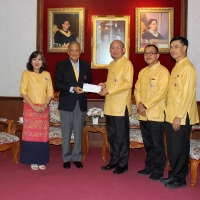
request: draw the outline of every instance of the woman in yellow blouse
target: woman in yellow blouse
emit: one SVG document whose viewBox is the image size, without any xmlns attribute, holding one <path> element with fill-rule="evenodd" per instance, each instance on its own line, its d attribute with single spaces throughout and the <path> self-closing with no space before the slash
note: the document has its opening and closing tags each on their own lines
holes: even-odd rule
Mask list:
<svg viewBox="0 0 200 200">
<path fill-rule="evenodd" d="M 45 71 L 46 67 L 46 62 L 43 54 L 39 51 L 34 51 L 30 56 L 27 65 L 27 70 L 24 71 L 22 75 L 20 87 L 20 93 L 24 100 L 23 119 L 23 127 L 21 149 L 20 162 L 24 164 L 31 164 L 31 169 L 35 170 L 39 169 L 44 170 L 46 167 L 46 165 L 49 161 L 49 110 L 48 105 L 50 101 L 53 97 L 53 90 L 51 78 L 49 72 Z"/>
</svg>

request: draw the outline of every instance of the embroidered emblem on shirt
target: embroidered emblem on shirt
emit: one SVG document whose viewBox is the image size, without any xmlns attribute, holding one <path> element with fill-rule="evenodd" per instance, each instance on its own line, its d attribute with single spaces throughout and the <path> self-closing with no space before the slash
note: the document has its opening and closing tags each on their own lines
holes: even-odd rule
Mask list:
<svg viewBox="0 0 200 200">
<path fill-rule="evenodd" d="M 151 81 L 156 79 L 152 78 L 150 78 L 150 87 L 154 87 L 155 86 Z"/>
<path fill-rule="evenodd" d="M 48 80 L 47 76 L 46 78 L 45 76 L 45 80 Z"/>
<path fill-rule="evenodd" d="M 114 78 L 114 82 L 117 82 L 116 78 Z"/>
<path fill-rule="evenodd" d="M 85 81 L 87 78 L 86 74 L 84 77 Z"/>
</svg>

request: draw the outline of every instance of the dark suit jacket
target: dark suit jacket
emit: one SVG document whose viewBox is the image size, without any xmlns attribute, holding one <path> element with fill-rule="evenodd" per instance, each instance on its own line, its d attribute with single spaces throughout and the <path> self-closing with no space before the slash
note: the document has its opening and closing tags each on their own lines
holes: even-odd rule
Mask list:
<svg viewBox="0 0 200 200">
<path fill-rule="evenodd" d="M 75 107 L 77 99 L 79 101 L 80 109 L 83 113 L 83 111 L 87 111 L 87 94 L 85 93 L 81 94 L 71 93 L 69 91 L 71 86 L 75 86 L 74 87 L 78 86 L 83 89 L 83 83 L 87 83 L 91 84 L 92 83 L 91 70 L 90 64 L 86 62 L 79 60 L 79 77 L 78 82 L 77 82 L 73 68 L 70 59 L 68 59 L 57 63 L 54 83 L 55 81 L 55 88 L 60 91 L 59 102 L 58 110 L 71 111 L 73 111 Z"/>
</svg>

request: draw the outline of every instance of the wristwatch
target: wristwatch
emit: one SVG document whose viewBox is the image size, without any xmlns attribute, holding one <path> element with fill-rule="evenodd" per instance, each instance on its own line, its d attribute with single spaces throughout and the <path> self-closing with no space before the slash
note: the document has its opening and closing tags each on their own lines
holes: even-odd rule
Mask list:
<svg viewBox="0 0 200 200">
<path fill-rule="evenodd" d="M 147 109 L 145 105 L 143 103 L 143 107 L 146 109 Z"/>
</svg>

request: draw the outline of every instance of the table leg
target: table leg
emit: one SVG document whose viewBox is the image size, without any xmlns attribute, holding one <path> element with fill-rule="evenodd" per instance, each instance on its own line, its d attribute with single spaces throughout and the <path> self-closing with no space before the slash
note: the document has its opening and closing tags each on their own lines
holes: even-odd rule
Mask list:
<svg viewBox="0 0 200 200">
<path fill-rule="evenodd" d="M 82 161 L 84 162 L 87 156 L 88 152 L 87 146 L 88 144 L 88 140 L 87 142 L 88 138 L 88 132 L 85 128 L 83 131 L 83 138 L 82 142 L 83 150 L 83 156 Z"/>
<path fill-rule="evenodd" d="M 106 162 L 106 154 L 107 140 L 107 131 L 105 130 L 103 131 L 102 132 L 103 139 L 102 144 L 102 156 L 103 162 Z"/>
</svg>

